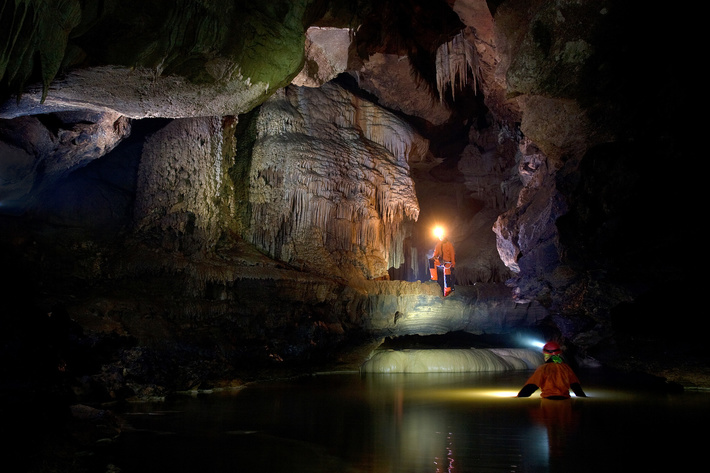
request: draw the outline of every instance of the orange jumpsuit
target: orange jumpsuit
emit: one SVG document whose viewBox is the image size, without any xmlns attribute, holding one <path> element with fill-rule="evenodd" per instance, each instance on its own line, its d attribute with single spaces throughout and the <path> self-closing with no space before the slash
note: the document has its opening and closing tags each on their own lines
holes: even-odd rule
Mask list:
<svg viewBox="0 0 710 473">
<path fill-rule="evenodd" d="M 570 366 L 565 363 L 559 363 L 548 361 L 536 369 L 534 373 L 529 379 L 519 393 L 517 397 L 528 397 L 539 388 L 541 391 L 541 397 L 546 398 L 570 398 L 569 392 L 571 388 L 577 396 L 586 397 L 586 395 L 582 389 L 579 380 Z"/>
<path fill-rule="evenodd" d="M 437 266 L 443 266 L 443 286 L 444 296 L 447 296 L 452 291 L 455 283 L 452 271 L 455 266 L 455 252 L 453 244 L 447 239 L 445 239 L 436 244 L 432 258 L 429 260 L 429 264 L 432 280 L 438 280 L 437 271 Z"/>
<path fill-rule="evenodd" d="M 455 251 L 452 243 L 448 239 L 444 239 L 446 240 L 441 241 L 436 245 L 433 256 L 434 259 L 439 259 L 442 264 L 447 263 L 451 263 L 450 267 L 452 268 L 455 267 Z"/>
</svg>

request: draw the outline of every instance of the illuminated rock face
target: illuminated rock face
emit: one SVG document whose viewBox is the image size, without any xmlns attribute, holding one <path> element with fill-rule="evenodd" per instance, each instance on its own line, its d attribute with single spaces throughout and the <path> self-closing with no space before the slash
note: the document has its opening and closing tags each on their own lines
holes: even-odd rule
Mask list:
<svg viewBox="0 0 710 473">
<path fill-rule="evenodd" d="M 495 372 L 515 370 L 528 370 L 536 368 L 544 361 L 542 356 L 537 350 L 527 349 L 450 349 L 442 350 L 438 349 L 420 350 L 378 350 L 363 364 L 362 372 L 369 373 L 452 373 L 475 372 Z"/>
<path fill-rule="evenodd" d="M 409 162 L 421 160 L 428 150 L 428 141 L 419 136 L 409 125 L 383 109 L 367 101 L 359 99 L 335 85 L 327 84 L 318 89 L 290 86 L 277 93 L 262 106 L 256 118 L 256 139 L 253 146 L 248 195 L 253 213 L 246 238 L 273 257 L 310 271 L 351 279 L 358 276 L 370 279 L 386 276 L 389 267 L 398 267 L 404 263 L 403 240 L 408 234 L 407 224 L 417 220 L 419 208 L 413 182 L 409 174 Z"/>
<path fill-rule="evenodd" d="M 515 303 L 510 296 L 510 290 L 503 285 L 478 283 L 471 286 L 459 286 L 452 295 L 443 298 L 438 284 L 434 283 L 373 281 L 364 286 L 369 300 L 369 315 L 363 322 L 367 331 L 380 335 L 394 337 L 413 335 L 438 335 L 458 332 L 478 334 L 508 334 L 525 327 L 533 327 L 548 315 L 547 311 L 535 301 L 525 305 Z"/>
<path fill-rule="evenodd" d="M 250 110 L 279 88 L 286 85 L 301 69 L 304 52 L 304 18 L 309 0 L 256 2 L 218 0 L 205 3 L 188 0 L 170 3 L 135 0 L 120 1 L 110 0 L 100 5 L 81 5 L 79 1 L 56 2 L 17 1 L 2 10 L 4 25 L 10 25 L 0 64 L 0 75 L 4 80 L 0 109 L 1 118 L 70 110 L 113 111 L 132 118 L 159 117 L 175 118 L 238 114 Z M 7 93 L 20 95 L 7 101 Z M 57 77 L 61 66 L 63 74 Z"/>
<path fill-rule="evenodd" d="M 234 227 L 235 200 L 234 185 L 227 175 L 234 156 L 234 128 L 237 121 L 229 118 L 207 117 L 174 120 L 148 138 L 143 147 L 137 175 L 137 183 L 132 225 L 135 238 L 146 238 L 148 234 L 156 236 L 162 248 L 187 254 L 211 252 L 217 242 Z"/>
<path fill-rule="evenodd" d="M 435 99 L 429 91 L 419 85 L 412 75 L 411 64 L 406 56 L 377 53 L 370 56 L 358 70 L 349 72 L 357 79 L 358 86 L 378 97 L 380 105 L 392 110 L 396 110 L 408 115 L 420 117 L 436 125 L 443 125 L 451 118 L 452 112 L 444 103 Z"/>
<path fill-rule="evenodd" d="M 306 59 L 304 67 L 292 81 L 293 85 L 309 87 L 318 87 L 332 80 L 339 74 L 347 70 L 348 52 L 351 42 L 353 31 L 347 28 L 331 28 L 311 27 L 306 32 L 305 51 Z"/>
</svg>

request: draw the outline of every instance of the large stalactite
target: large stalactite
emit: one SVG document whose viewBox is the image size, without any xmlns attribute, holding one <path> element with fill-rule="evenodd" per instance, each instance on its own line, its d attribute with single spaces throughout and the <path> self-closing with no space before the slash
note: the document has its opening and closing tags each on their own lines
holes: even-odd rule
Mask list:
<svg viewBox="0 0 710 473">
<path fill-rule="evenodd" d="M 399 267 L 404 261 L 403 241 L 407 236 L 407 223 L 418 219 L 419 208 L 413 182 L 409 174 L 409 160 L 421 160 L 428 148 L 428 143 L 407 124 L 383 109 L 356 97 L 335 85 L 328 84 L 318 89 L 290 87 L 278 93 L 262 106 L 257 118 L 257 136 L 253 149 L 249 189 L 252 217 L 247 239 L 274 257 L 305 269 L 349 279 L 353 277 L 377 278 L 385 276 L 389 267 Z"/>
</svg>

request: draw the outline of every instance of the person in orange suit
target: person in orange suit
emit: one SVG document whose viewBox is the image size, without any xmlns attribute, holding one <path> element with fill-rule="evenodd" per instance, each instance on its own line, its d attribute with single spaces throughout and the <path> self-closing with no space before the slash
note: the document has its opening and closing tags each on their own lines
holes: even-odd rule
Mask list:
<svg viewBox="0 0 710 473">
<path fill-rule="evenodd" d="M 443 275 L 443 293 L 444 297 L 448 296 L 454 289 L 454 271 L 455 265 L 455 250 L 453 245 L 444 233 L 442 229 L 438 228 L 435 231 L 439 240 L 434 250 L 433 256 L 429 260 L 430 273 L 432 280 L 438 280 L 438 269 L 442 269 Z"/>
<path fill-rule="evenodd" d="M 586 397 L 578 378 L 570 366 L 563 361 L 561 357 L 562 350 L 560 346 L 557 342 L 551 341 L 544 345 L 543 352 L 545 363 L 536 369 L 516 397 L 528 397 L 534 393 L 537 389 L 541 389 L 541 397 L 545 399 L 559 400 L 571 398 L 569 391 L 572 390 L 577 397 Z"/>
</svg>

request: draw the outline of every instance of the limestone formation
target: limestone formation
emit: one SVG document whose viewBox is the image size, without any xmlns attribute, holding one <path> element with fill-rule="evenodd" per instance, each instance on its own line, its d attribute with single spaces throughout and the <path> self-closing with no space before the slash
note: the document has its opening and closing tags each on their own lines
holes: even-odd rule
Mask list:
<svg viewBox="0 0 710 473">
<path fill-rule="evenodd" d="M 393 115 L 332 85 L 325 85 L 318 89 L 290 87 L 276 94 L 261 107 L 256 125 L 257 133 L 253 148 L 250 182 L 250 199 L 252 214 L 247 239 L 275 258 L 308 270 L 351 279 L 350 272 L 369 279 L 386 276 L 388 267 L 398 267 L 404 263 L 403 241 L 407 235 L 407 222 L 417 221 L 419 210 L 413 182 L 409 174 L 409 160 L 421 160 L 428 150 L 428 142 L 417 134 L 410 126 Z"/>
<path fill-rule="evenodd" d="M 67 339 L 76 359 L 98 360 L 87 373 L 110 399 L 226 382 L 246 372 L 320 365 L 357 366 L 385 336 L 462 330 L 470 333 L 505 334 L 526 328 L 565 340 L 580 363 L 597 363 L 705 384 L 696 312 L 685 308 L 690 276 L 684 265 L 687 234 L 677 228 L 688 205 L 685 184 L 692 160 L 682 145 L 688 139 L 680 104 L 689 103 L 684 74 L 658 72 L 661 61 L 677 57 L 678 18 L 616 0 L 393 1 L 241 0 L 155 2 L 140 0 L 94 2 L 17 0 L 0 9 L 0 241 L 8 282 L 2 334 L 27 345 L 34 322 L 59 308 L 81 327 Z M 429 227 L 444 221 L 457 248 L 459 288 L 445 300 L 428 280 L 426 253 L 434 246 Z M 669 313 L 682 314 L 683 322 L 669 327 Z"/>
</svg>

